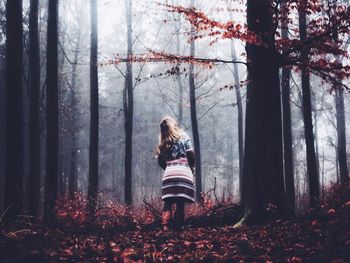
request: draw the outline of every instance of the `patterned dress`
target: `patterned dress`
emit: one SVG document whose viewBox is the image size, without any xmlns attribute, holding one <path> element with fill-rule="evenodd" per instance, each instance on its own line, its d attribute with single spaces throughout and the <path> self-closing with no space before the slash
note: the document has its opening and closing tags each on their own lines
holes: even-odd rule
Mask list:
<svg viewBox="0 0 350 263">
<path fill-rule="evenodd" d="M 174 141 L 170 148 L 166 153 L 162 153 L 158 158 L 159 164 L 165 169 L 162 182 L 162 200 L 164 201 L 169 200 L 175 202 L 180 200 L 186 202 L 194 202 L 194 196 L 195 192 L 194 187 L 194 181 L 193 174 L 188 162 L 187 158 L 186 151 L 192 149 L 192 145 L 189 136 L 184 132 L 182 136 L 179 140 Z"/>
</svg>

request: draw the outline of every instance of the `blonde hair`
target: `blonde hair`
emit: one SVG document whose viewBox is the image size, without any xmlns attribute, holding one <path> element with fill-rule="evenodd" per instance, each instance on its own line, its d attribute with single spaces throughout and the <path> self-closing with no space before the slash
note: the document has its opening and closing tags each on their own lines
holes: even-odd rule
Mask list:
<svg viewBox="0 0 350 263">
<path fill-rule="evenodd" d="M 173 142 L 181 138 L 183 131 L 178 125 L 176 121 L 176 120 L 171 117 L 167 116 L 166 116 L 161 120 L 160 125 L 160 130 L 159 143 L 156 150 L 156 156 L 158 156 L 165 151 L 168 150 Z"/>
</svg>

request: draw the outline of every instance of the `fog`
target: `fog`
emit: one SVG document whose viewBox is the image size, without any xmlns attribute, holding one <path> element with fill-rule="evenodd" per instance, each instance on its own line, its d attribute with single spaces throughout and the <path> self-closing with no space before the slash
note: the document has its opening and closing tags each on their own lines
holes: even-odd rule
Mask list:
<svg viewBox="0 0 350 263">
<path fill-rule="evenodd" d="M 192 132 L 191 128 L 188 83 L 188 63 L 179 64 L 179 74 L 166 74 L 177 64 L 160 62 L 134 62 L 133 66 L 134 86 L 134 98 L 132 179 L 134 203 L 138 203 L 144 199 L 160 198 L 162 170 L 158 165 L 155 156 L 155 149 L 158 142 L 160 118 L 169 115 L 179 119 L 179 82 L 183 88 L 183 118 L 180 124 L 191 136 Z M 123 105 L 123 93 L 126 68 L 124 63 L 110 64 L 116 58 L 125 58 L 127 54 L 127 37 L 126 2 L 119 0 L 98 0 L 99 84 L 100 125 L 99 160 L 99 189 L 109 190 L 110 196 L 123 202 L 125 143 Z M 201 146 L 203 187 L 205 192 L 214 187 L 215 180 L 217 196 L 231 197 L 238 201 L 239 191 L 239 171 L 237 101 L 234 88 L 233 63 L 217 63 L 212 68 L 195 65 L 197 113 Z M 74 58 L 77 51 L 76 80 L 77 111 L 73 113 L 77 124 L 76 132 L 78 153 L 77 161 L 78 169 L 78 188 L 83 191 L 87 190 L 89 138 L 89 57 L 90 39 L 89 0 L 60 0 L 59 38 L 60 76 L 61 170 L 67 181 L 70 171 L 70 150 L 71 141 L 67 138 L 71 136 L 70 122 L 67 116 L 72 113 L 68 98 L 72 77 Z M 190 37 L 189 39 L 190 25 L 182 15 L 169 12 L 163 4 L 169 4 L 189 6 L 189 1 L 138 1 L 134 0 L 132 4 L 132 23 L 133 55 L 149 54 L 154 51 L 185 56 L 189 55 Z M 335 114 L 334 97 L 328 84 L 322 84 L 317 77 L 311 76 L 314 101 L 314 122 L 320 177 L 324 186 L 332 184 L 337 179 Z M 299 74 L 295 71 L 292 76 L 291 87 L 293 142 L 295 170 L 295 181 L 298 198 L 303 198 L 306 192 L 306 158 L 301 106 L 301 91 Z M 244 42 L 219 39 L 212 44 L 213 38 L 203 37 L 196 40 L 196 57 L 232 61 L 231 47 L 234 46 L 239 61 L 246 62 Z M 195 6 L 211 16 L 223 21 L 230 19 L 241 23 L 245 23 L 244 1 L 195 1 Z M 239 75 L 243 107 L 245 110 L 247 68 L 242 64 L 238 64 Z M 346 114 L 350 114 L 349 93 L 344 92 Z M 41 24 L 42 51 L 45 47 L 45 23 Z M 46 9 L 42 8 L 40 16 L 44 22 L 46 15 Z M 238 11 L 234 12 L 225 11 L 231 6 Z M 350 134 L 350 123 L 347 121 L 347 135 Z M 29 1 L 25 0 L 23 5 L 28 9 Z M 41 1 L 42 6 L 46 6 L 46 1 Z"/>
</svg>

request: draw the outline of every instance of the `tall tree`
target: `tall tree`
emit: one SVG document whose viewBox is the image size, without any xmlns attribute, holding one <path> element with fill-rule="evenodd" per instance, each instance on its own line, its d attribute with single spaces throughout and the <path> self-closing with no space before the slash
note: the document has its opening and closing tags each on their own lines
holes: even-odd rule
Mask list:
<svg viewBox="0 0 350 263">
<path fill-rule="evenodd" d="M 337 87 L 335 91 L 336 118 L 337 124 L 337 155 L 339 166 L 340 184 L 347 186 L 349 183 L 349 172 L 347 164 L 346 140 L 346 129 L 345 116 L 344 97 L 342 87 Z"/>
<path fill-rule="evenodd" d="M 39 0 L 31 0 L 30 3 L 29 26 L 29 60 L 30 68 L 29 66 L 30 76 L 30 120 L 29 124 L 30 126 L 29 137 L 30 135 L 29 144 L 29 171 L 28 192 L 30 215 L 36 216 L 38 213 L 40 186 L 40 173 L 41 159 L 40 154 L 41 150 L 40 143 L 40 70 L 40 52 L 38 28 L 38 22 Z"/>
<path fill-rule="evenodd" d="M 290 81 L 291 69 L 288 65 L 282 68 L 282 78 L 281 82 L 282 94 L 282 100 L 283 122 L 283 142 L 284 164 L 284 171 L 286 190 L 288 209 L 289 214 L 294 214 L 295 206 L 295 198 L 294 175 L 293 146 L 293 144 L 291 118 L 290 91 Z M 287 1 L 283 0 L 281 8 L 281 30 L 282 39 L 287 40 L 289 39 L 288 24 L 288 12 Z M 283 52 L 287 51 L 285 48 L 281 51 Z"/>
<path fill-rule="evenodd" d="M 335 88 L 335 94 L 336 118 L 337 144 L 337 156 L 339 167 L 340 183 L 346 187 L 349 183 L 349 172 L 347 162 L 346 139 L 346 131 L 345 112 L 344 101 L 343 88 L 339 84 Z M 338 35 L 336 32 L 333 36 L 334 42 L 338 42 Z M 334 11 L 338 1 L 336 0 L 334 3 Z M 339 56 L 336 56 L 337 60 L 339 61 Z"/>
<path fill-rule="evenodd" d="M 126 64 L 125 82 L 123 94 L 124 125 L 125 131 L 125 201 L 129 206 L 132 202 L 132 144 L 133 122 L 133 73 L 132 62 L 128 60 Z M 132 27 L 132 0 L 125 0 L 127 21 L 127 54 L 128 58 L 131 58 L 133 52 Z"/>
<path fill-rule="evenodd" d="M 266 209 L 271 204 L 275 205 L 280 214 L 284 214 L 285 204 L 285 195 L 283 177 L 282 127 L 280 89 L 279 72 L 279 65 L 276 54 L 272 5 L 270 0 L 248 0 L 247 5 L 247 21 L 248 29 L 259 37 L 264 44 L 248 43 L 246 46 L 248 63 L 249 85 L 247 91 L 245 148 L 242 189 L 242 195 L 241 199 L 243 204 L 250 208 L 253 221 L 262 221 L 266 219 Z"/>
<path fill-rule="evenodd" d="M 65 87 L 65 82 L 63 78 L 58 78 L 58 86 L 60 91 L 58 99 L 59 107 L 59 149 L 58 172 L 59 176 L 58 181 L 58 195 L 59 197 L 63 196 L 66 192 L 67 188 L 67 176 L 68 174 L 64 168 L 66 167 L 65 163 L 65 145 L 67 144 L 67 140 L 64 140 L 65 135 L 66 137 L 64 126 L 64 112 L 66 108 L 66 97 L 63 91 Z M 58 43 L 59 47 L 61 47 L 58 52 L 58 74 L 60 75 L 63 73 L 66 59 L 63 47 L 65 46 L 66 38 L 66 34 L 62 34 L 59 36 Z M 59 29 L 63 32 L 66 30 L 62 22 Z"/>
<path fill-rule="evenodd" d="M 6 120 L 6 139 L 5 174 L 5 206 L 7 218 L 11 218 L 21 213 L 23 206 L 23 121 L 23 86 L 22 82 L 23 58 L 22 52 L 23 46 L 22 10 L 22 0 L 12 0 L 6 2 L 6 21 L 7 25 L 6 36 Z"/>
<path fill-rule="evenodd" d="M 80 45 L 81 38 L 80 27 L 77 33 L 77 37 L 74 54 L 74 57 L 72 65 L 71 88 L 70 86 L 71 97 L 72 117 L 71 115 L 72 133 L 72 143 L 71 147 L 70 166 L 70 173 L 68 181 L 68 193 L 72 198 L 75 191 L 76 192 L 78 187 L 77 178 L 78 180 L 77 167 L 77 152 L 76 123 L 76 119 L 75 115 L 77 114 L 77 97 L 76 93 L 77 83 L 77 69 L 78 57 Z M 80 25 L 80 19 L 79 21 L 79 27 Z"/>
<path fill-rule="evenodd" d="M 233 73 L 236 98 L 237 108 L 238 126 L 237 124 L 238 134 L 238 143 L 239 149 L 238 147 L 239 159 L 239 188 L 240 194 L 242 191 L 242 184 L 243 164 L 244 154 L 243 149 L 244 145 L 243 136 L 243 112 L 242 99 L 240 89 L 240 85 L 238 67 L 237 63 L 233 63 Z M 233 61 L 237 60 L 236 50 L 234 45 L 234 41 L 231 41 L 231 56 Z"/>
<path fill-rule="evenodd" d="M 192 62 L 189 66 L 189 83 L 190 105 L 190 112 L 192 128 L 193 139 L 194 145 L 195 159 L 196 157 L 195 165 L 196 199 L 199 200 L 201 199 L 202 188 L 201 165 L 201 158 L 200 145 L 199 132 L 197 115 L 196 96 L 196 91 L 194 65 Z M 190 34 L 191 38 L 190 49 L 190 57 L 194 57 L 196 52 L 195 41 L 195 28 L 191 23 L 191 30 Z M 194 0 L 190 0 L 190 7 L 194 9 Z"/>
<path fill-rule="evenodd" d="M 4 189 L 5 171 L 5 167 L 6 135 L 6 104 L 6 82 L 5 77 L 6 79 L 5 72 L 5 58 L 6 46 L 3 42 L 0 46 L 0 127 L 5 127 L 2 129 L 0 129 L 0 194 L 0 211 L 3 211 L 4 207 L 3 208 L 4 202 Z M 5 22 L 6 16 L 6 1 L 0 1 L 0 19 Z M 5 27 L 6 27 L 5 23 L 0 24 L 0 39 L 2 42 L 5 38 L 6 31 Z"/>
<path fill-rule="evenodd" d="M 59 173 L 58 169 L 59 153 L 59 128 L 58 91 L 58 11 L 58 0 L 49 0 L 48 5 L 47 46 L 47 61 L 46 70 L 47 82 L 46 86 L 47 106 L 47 129 L 46 152 L 46 164 L 45 187 L 44 219 L 46 223 L 51 223 L 55 218 L 55 204 L 58 192 L 58 179 Z"/>
<path fill-rule="evenodd" d="M 303 104 L 303 117 L 305 133 L 306 148 L 307 164 L 307 169 L 309 184 L 310 204 L 312 207 L 317 205 L 319 198 L 319 176 L 317 166 L 316 155 L 315 150 L 312 117 L 311 95 L 310 82 L 310 75 L 308 67 L 309 59 L 309 46 L 304 44 L 300 52 L 301 60 L 301 76 L 303 99 L 302 106 Z M 303 43 L 307 38 L 307 19 L 306 15 L 307 7 L 307 0 L 301 0 L 299 8 L 299 25 L 300 39 Z"/>
<path fill-rule="evenodd" d="M 90 112 L 91 116 L 90 121 L 90 137 L 89 160 L 89 173 L 88 196 L 88 211 L 90 216 L 93 217 L 95 213 L 96 204 L 97 200 L 98 182 L 98 153 L 99 131 L 99 107 L 98 84 L 98 67 L 97 63 L 98 51 L 98 29 L 97 4 L 97 0 L 91 0 L 90 5 L 90 22 L 91 26 L 90 47 Z"/>
<path fill-rule="evenodd" d="M 178 73 L 176 76 L 176 82 L 179 94 L 178 107 L 178 120 L 182 125 L 183 119 L 183 98 L 184 88 L 182 84 L 182 80 L 180 72 L 180 63 L 178 63 L 177 66 Z M 175 24 L 176 44 L 176 54 L 180 55 L 180 36 L 181 20 L 181 16 L 178 12 L 176 15 L 175 21 L 176 20 Z"/>
</svg>

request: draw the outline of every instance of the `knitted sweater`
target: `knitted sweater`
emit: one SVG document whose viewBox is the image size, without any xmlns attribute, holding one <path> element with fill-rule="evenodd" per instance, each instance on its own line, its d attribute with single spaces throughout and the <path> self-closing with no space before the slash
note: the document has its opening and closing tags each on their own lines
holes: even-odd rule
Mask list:
<svg viewBox="0 0 350 263">
<path fill-rule="evenodd" d="M 180 139 L 174 141 L 167 151 L 163 152 L 158 155 L 158 162 L 160 166 L 164 169 L 166 168 L 166 162 L 182 158 L 187 158 L 189 163 L 190 167 L 194 167 L 194 160 L 193 149 L 191 141 L 189 136 L 184 132 L 183 133 Z"/>
</svg>

